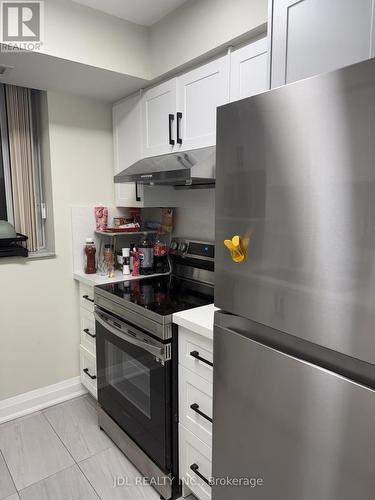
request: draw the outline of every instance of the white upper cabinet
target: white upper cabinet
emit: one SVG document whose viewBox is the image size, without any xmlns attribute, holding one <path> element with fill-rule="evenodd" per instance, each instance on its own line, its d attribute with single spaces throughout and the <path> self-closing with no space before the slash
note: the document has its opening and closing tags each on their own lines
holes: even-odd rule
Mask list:
<svg viewBox="0 0 375 500">
<path fill-rule="evenodd" d="M 113 105 L 113 128 L 114 150 L 114 176 L 142 158 L 142 141 L 141 118 L 141 98 L 139 94 L 128 98 Z M 115 184 L 115 198 L 117 206 L 139 207 L 143 207 L 143 190 L 142 186 L 137 186 L 133 183 L 124 183 L 120 184 Z"/>
<path fill-rule="evenodd" d="M 267 36 L 263 38 L 235 50 L 231 54 L 230 100 L 234 101 L 249 97 L 265 91 L 269 89 L 268 78 L 268 43 Z"/>
<path fill-rule="evenodd" d="M 142 107 L 143 99 L 139 95 L 135 95 L 128 98 L 117 103 L 113 106 L 113 127 L 114 149 L 114 175 L 122 171 L 136 162 L 143 158 L 142 137 Z M 116 206 L 123 207 L 174 207 L 179 205 L 179 199 L 178 192 L 171 187 L 165 186 L 144 186 L 140 184 L 130 183 L 115 184 L 115 200 Z"/>
<path fill-rule="evenodd" d="M 271 86 L 275 87 L 321 73 L 326 72 L 361 61 L 373 56 L 373 38 L 372 29 L 374 0 L 273 0 L 272 25 L 272 50 L 271 73 Z"/>
<path fill-rule="evenodd" d="M 144 157 L 150 157 L 170 153 L 176 148 L 175 126 L 176 112 L 176 77 L 146 91 L 143 97 L 142 111 L 143 131 L 143 149 Z"/>
<path fill-rule="evenodd" d="M 223 56 L 202 66 L 192 70 L 182 75 L 177 78 L 177 102 L 176 133 L 177 143 L 180 147 L 181 151 L 215 145 L 216 141 L 216 108 L 219 106 L 229 102 L 229 71 L 228 56 Z"/>
</svg>

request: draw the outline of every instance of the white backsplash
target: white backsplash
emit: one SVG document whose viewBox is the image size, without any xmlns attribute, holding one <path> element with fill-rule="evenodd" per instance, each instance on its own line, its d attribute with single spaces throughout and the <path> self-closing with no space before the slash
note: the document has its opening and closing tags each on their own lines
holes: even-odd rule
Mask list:
<svg viewBox="0 0 375 500">
<path fill-rule="evenodd" d="M 173 236 L 186 238 L 194 240 L 203 241 L 214 242 L 215 232 L 214 228 L 215 224 L 215 189 L 188 189 L 179 191 L 179 198 L 180 206 L 174 209 L 174 227 Z M 146 208 L 142 210 L 142 218 L 150 220 L 160 220 L 161 214 L 159 208 Z"/>
<path fill-rule="evenodd" d="M 84 270 L 85 261 L 84 248 L 86 238 L 93 238 L 98 250 L 100 247 L 100 236 L 95 234 L 95 223 L 94 206 L 73 206 L 71 210 L 72 242 L 73 264 L 73 272 L 78 272 Z M 128 209 L 124 208 L 108 207 L 108 224 L 111 225 L 114 217 L 128 215 Z"/>
</svg>

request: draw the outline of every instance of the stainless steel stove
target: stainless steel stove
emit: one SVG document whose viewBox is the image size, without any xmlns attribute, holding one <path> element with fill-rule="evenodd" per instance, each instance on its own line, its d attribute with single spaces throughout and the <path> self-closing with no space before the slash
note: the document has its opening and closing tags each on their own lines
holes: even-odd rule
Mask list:
<svg viewBox="0 0 375 500">
<path fill-rule="evenodd" d="M 213 303 L 214 267 L 214 246 L 209 243 L 178 239 L 173 239 L 170 253 L 172 272 L 167 276 L 150 277 L 97 286 L 94 293 L 97 341 L 97 363 L 99 414 L 99 424 L 104 430 L 165 499 L 176 498 L 179 494 L 178 467 L 178 412 L 177 327 L 173 323 L 173 313 Z"/>
</svg>

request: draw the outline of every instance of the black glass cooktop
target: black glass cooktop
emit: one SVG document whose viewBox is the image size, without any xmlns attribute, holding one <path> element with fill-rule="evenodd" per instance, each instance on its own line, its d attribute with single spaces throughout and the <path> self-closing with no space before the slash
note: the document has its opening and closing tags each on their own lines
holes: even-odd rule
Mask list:
<svg viewBox="0 0 375 500">
<path fill-rule="evenodd" d="M 163 316 L 170 315 L 177 312 L 213 303 L 213 288 L 207 286 L 194 284 L 182 279 L 171 276 L 164 276 L 160 277 L 145 278 L 102 285 L 96 287 L 123 299 L 123 301 L 131 302 Z"/>
</svg>

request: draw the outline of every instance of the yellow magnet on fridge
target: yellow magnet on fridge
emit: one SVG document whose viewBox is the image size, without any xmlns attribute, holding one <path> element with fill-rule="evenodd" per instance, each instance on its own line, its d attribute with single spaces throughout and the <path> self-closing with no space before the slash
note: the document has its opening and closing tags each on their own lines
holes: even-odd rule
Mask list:
<svg viewBox="0 0 375 500">
<path fill-rule="evenodd" d="M 236 235 L 235 236 L 234 235 L 230 241 L 229 239 L 224 241 L 224 245 L 227 247 L 230 252 L 232 260 L 236 263 L 241 263 L 245 262 L 246 258 L 246 252 L 243 245 L 242 244 L 240 236 Z"/>
</svg>

